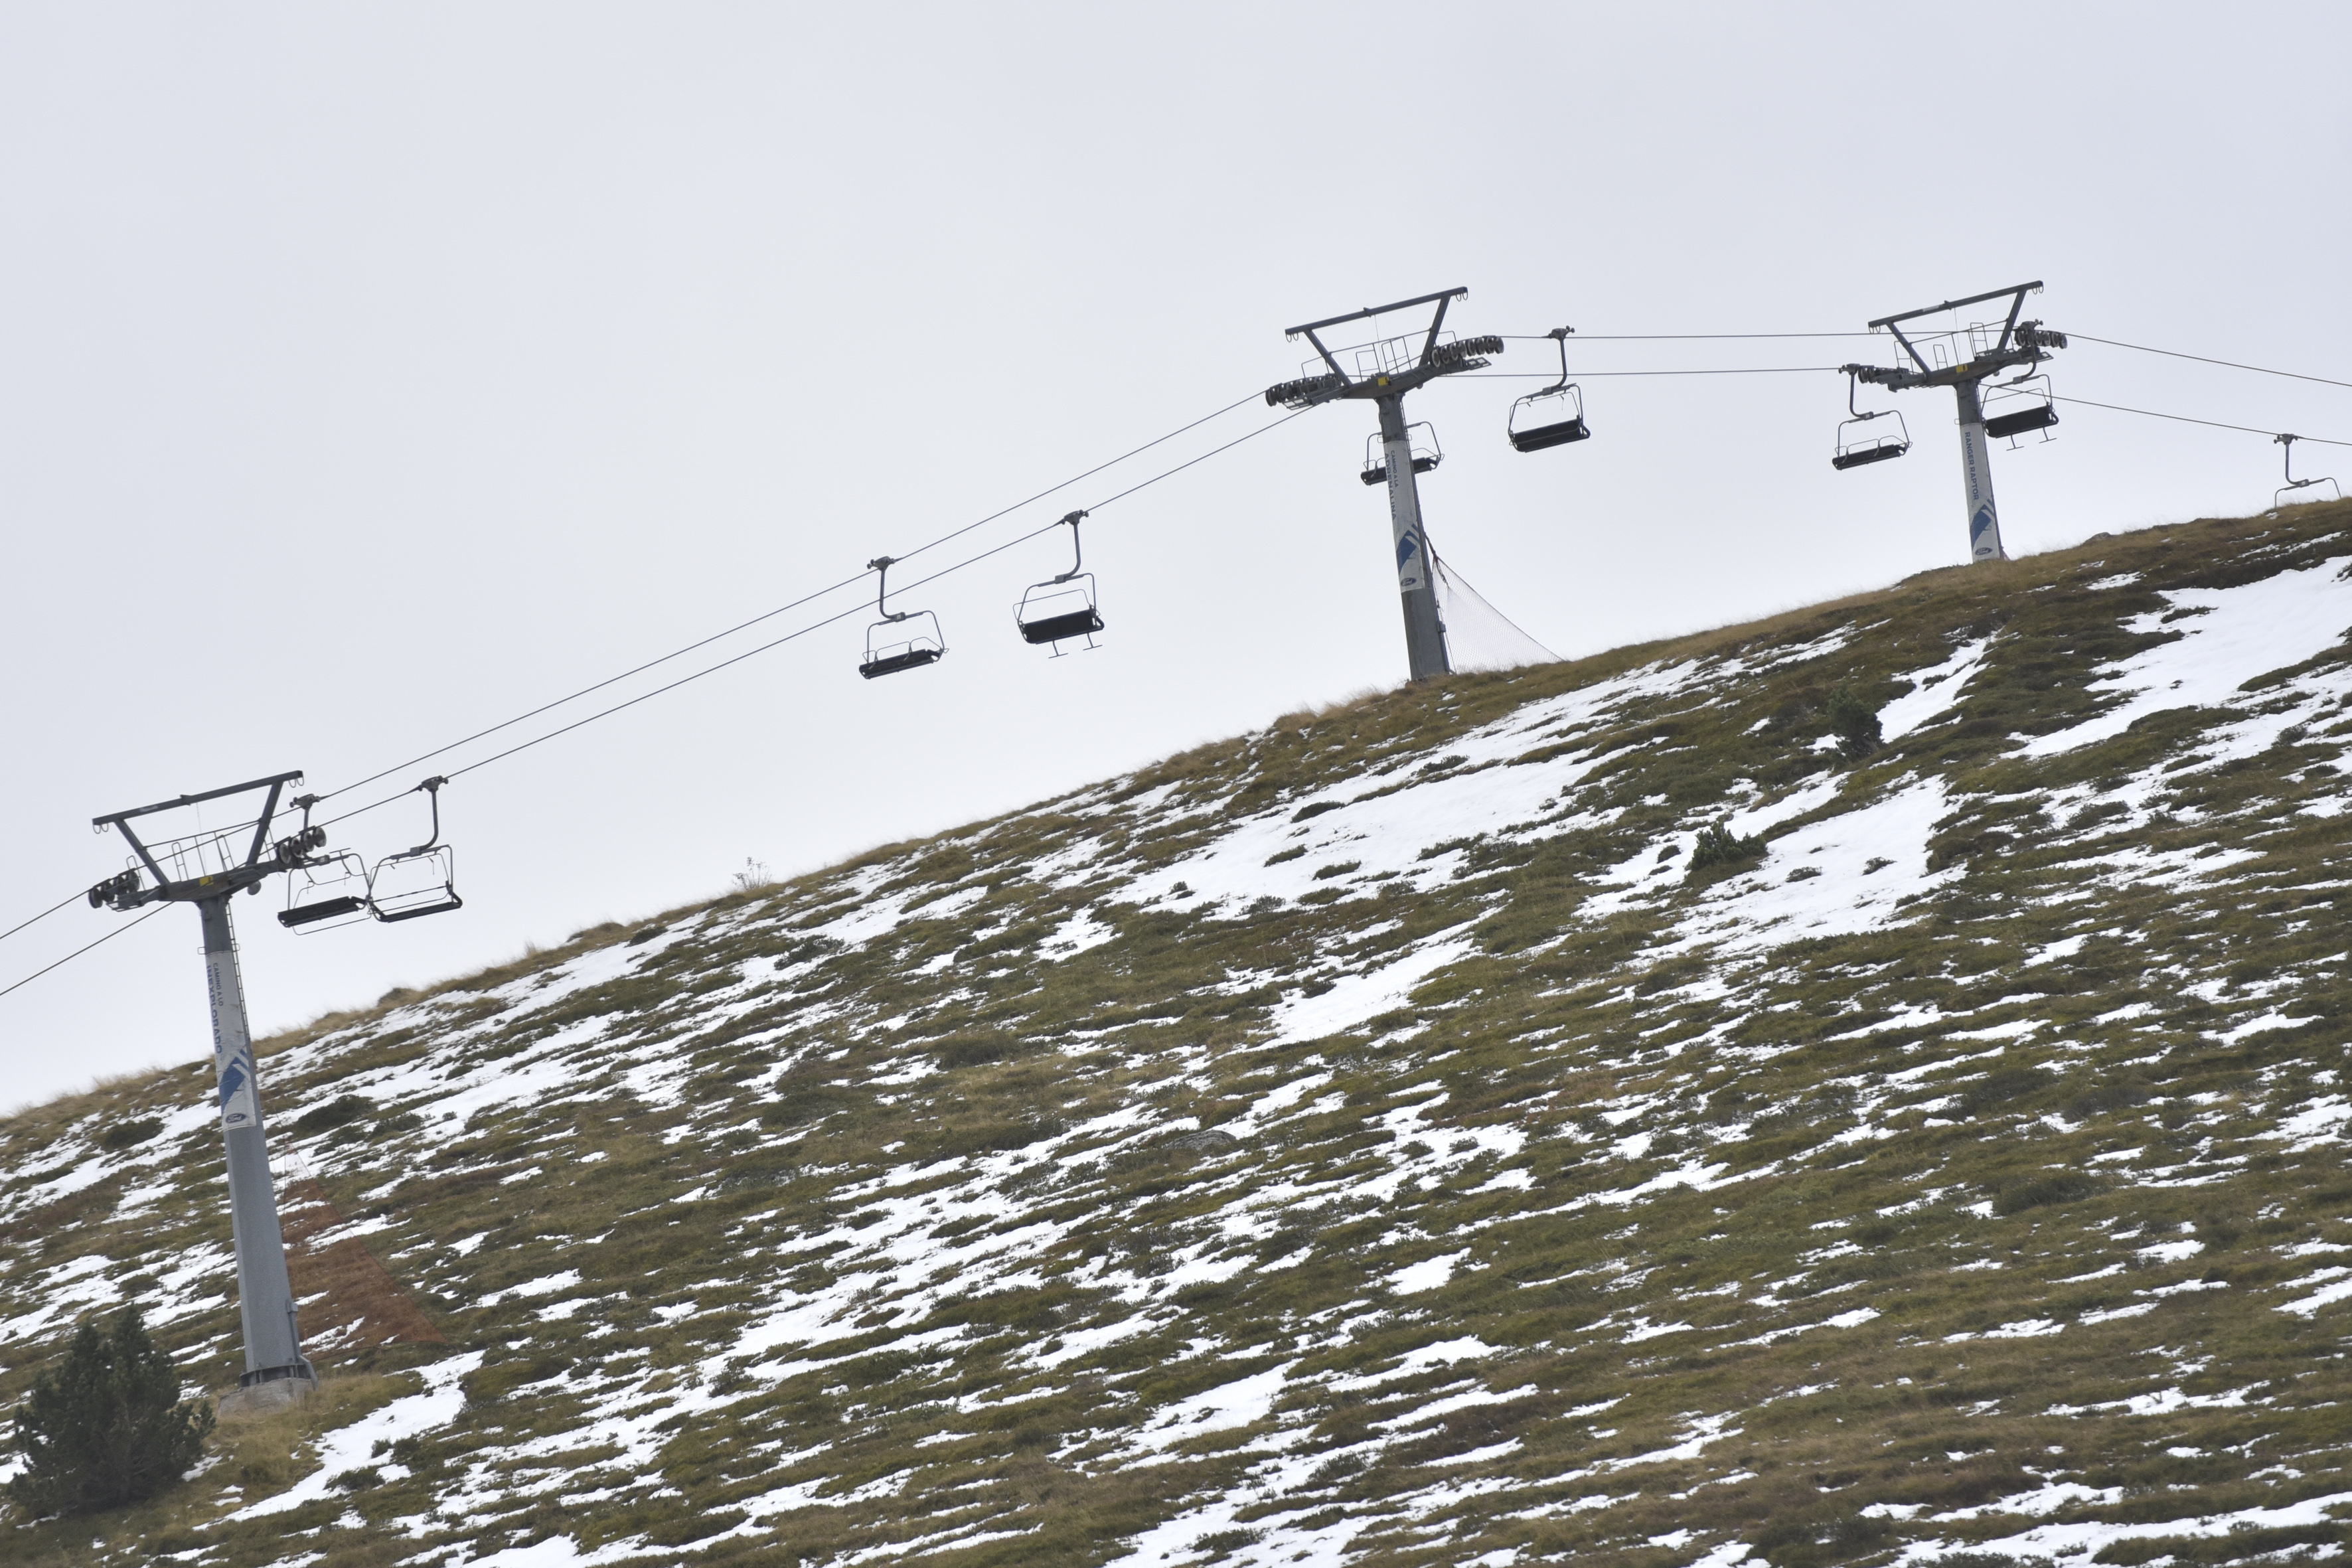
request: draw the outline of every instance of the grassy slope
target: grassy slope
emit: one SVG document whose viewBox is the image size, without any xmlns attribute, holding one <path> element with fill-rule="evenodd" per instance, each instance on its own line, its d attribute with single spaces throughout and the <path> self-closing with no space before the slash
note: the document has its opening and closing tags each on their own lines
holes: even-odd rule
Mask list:
<svg viewBox="0 0 2352 1568">
<path fill-rule="evenodd" d="M 2302 809 L 2339 797 L 2349 720 L 2318 713 L 2244 760 L 2190 763 L 2232 713 L 2178 709 L 2046 762 L 2017 746 L 2095 712 L 2095 673 L 2170 637 L 2161 591 L 2238 584 L 2351 552 L 2352 507 L 2148 531 L 2025 562 L 1959 571 L 1681 643 L 1383 696 L 1183 756 L 1064 802 L 555 950 L 272 1043 L 264 1062 L 309 1333 L 331 1377 L 319 1405 L 224 1432 L 220 1461 L 161 1503 L 91 1522 L 0 1524 L 9 1562 L 185 1562 L 395 1563 L 563 1538 L 659 1562 L 822 1562 L 892 1542 L 967 1562 L 1154 1560 L 1466 1562 L 1497 1551 L 1682 1565 L 1742 1542 L 1780 1564 L 1881 1561 L 2076 1521 L 2174 1521 L 2347 1492 L 2344 1305 L 2280 1311 L 2352 1237 L 2343 1153 L 2345 817 Z M 12 1401 L 82 1313 L 141 1299 L 197 1380 L 225 1387 L 237 1365 L 218 1149 L 199 1071 L 179 1070 L 21 1113 L 0 1126 L 0 1396 Z M 1760 908 L 1822 830 L 1928 781 L 1948 790 L 1906 902 L 1854 931 L 1733 952 L 1687 940 L 1696 915 Z M 1541 782 L 1541 812 L 1307 880 L 1305 895 L 1253 900 L 1168 889 L 1237 829 L 1287 834 L 1303 804 L 1466 797 Z M 227 1514 L 320 1470 L 317 1438 L 418 1389 L 420 1369 L 467 1353 L 465 1407 L 312 1502 L 243 1521 Z M 1972 637 L 1991 645 L 1957 710 L 1857 765 L 1817 747 L 1834 687 L 1882 701 Z M 1704 821 L 1813 789 L 1759 871 L 1685 881 L 1672 856 Z M 1347 996 L 1450 932 L 1452 962 L 1335 1037 L 1269 1044 L 1303 1005 Z M 2109 1544 L 2103 1561 L 2217 1561 L 2341 1537 L 2315 1512 L 2237 1536 Z M 1575 691 L 1607 692 L 1496 761 L 1492 726 Z M 2303 715 L 2352 655 L 2339 647 L 2274 689 Z M 290 1119 L 353 1092 L 356 1119 L 297 1136 Z M 97 1140 L 146 1117 L 161 1129 L 100 1158 Z"/>
</svg>

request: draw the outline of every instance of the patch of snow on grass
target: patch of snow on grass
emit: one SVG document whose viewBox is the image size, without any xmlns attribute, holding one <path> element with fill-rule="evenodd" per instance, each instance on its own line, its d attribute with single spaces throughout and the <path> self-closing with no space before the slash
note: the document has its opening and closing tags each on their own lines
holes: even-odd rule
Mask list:
<svg viewBox="0 0 2352 1568">
<path fill-rule="evenodd" d="M 1679 924 L 1676 947 L 1711 942 L 1727 953 L 1759 950 L 1801 940 L 1875 931 L 1907 918 L 1906 908 L 1963 874 L 1962 867 L 1930 872 L 1927 865 L 1928 841 L 1937 821 L 1948 813 L 1945 782 L 1934 777 L 1895 791 L 1874 804 L 1816 823 L 1774 842 L 1762 866 L 1709 889 L 1695 912 Z M 1822 874 L 1791 883 L 1787 871 L 1799 863 Z"/>
<path fill-rule="evenodd" d="M 1294 1360 L 1244 1379 L 1213 1387 L 1160 1409 L 1130 1439 L 1129 1451 L 1161 1451 L 1175 1444 L 1213 1432 L 1246 1427 L 1268 1416 L 1286 1386 L 1288 1373 L 1297 1363 Z"/>
<path fill-rule="evenodd" d="M 318 1440 L 318 1464 L 311 1473 L 288 1490 L 250 1505 L 219 1522 L 228 1522 L 283 1512 L 329 1495 L 333 1479 L 344 1472 L 367 1467 L 379 1442 L 387 1444 L 446 1425 L 457 1417 L 465 1404 L 458 1382 L 483 1363 L 487 1352 L 472 1352 L 422 1368 L 425 1391 L 400 1398 L 349 1426 L 326 1434 Z"/>
<path fill-rule="evenodd" d="M 1469 1256 L 1465 1251 L 1428 1259 L 1407 1267 L 1390 1275 L 1387 1283 L 1390 1289 L 1400 1294 L 1417 1293 L 1439 1288 L 1449 1281 L 1461 1259 Z"/>
<path fill-rule="evenodd" d="M 2321 564 L 2230 588 L 2168 590 L 2163 595 L 2171 608 L 2207 611 L 2167 625 L 2163 612 L 2151 612 L 2125 621 L 2125 629 L 2141 636 L 2171 629 L 2179 637 L 2133 656 L 2089 685 L 2092 690 L 2122 696 L 2123 701 L 2088 721 L 2029 742 L 2019 754 L 2031 758 L 2051 757 L 2120 735 L 2142 717 L 2178 708 L 2241 706 L 2249 700 L 2239 689 L 2249 679 L 2304 662 L 2338 644 L 2352 622 L 2352 597 L 2336 578 L 2350 558 L 2335 558 Z"/>
<path fill-rule="evenodd" d="M 1444 932 L 1391 963 L 1361 975 L 1343 975 L 1322 995 L 1288 997 L 1273 1011 L 1274 1045 L 1301 1044 L 1351 1031 L 1377 1017 L 1405 1006 L 1411 992 L 1435 973 L 1468 955 L 1475 946 L 1471 939 Z"/>
<path fill-rule="evenodd" d="M 1990 637 L 1961 644 L 1944 663 L 1900 677 L 1912 682 L 1916 689 L 1884 705 L 1878 712 L 1883 738 L 1890 742 L 1921 728 L 1958 705 L 1964 686 L 1981 666 L 1991 643 Z"/>
</svg>

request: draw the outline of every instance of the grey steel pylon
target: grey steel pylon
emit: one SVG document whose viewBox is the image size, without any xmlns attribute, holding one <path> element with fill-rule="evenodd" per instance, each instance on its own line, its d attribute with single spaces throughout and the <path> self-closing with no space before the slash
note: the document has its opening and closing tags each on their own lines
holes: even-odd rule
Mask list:
<svg viewBox="0 0 2352 1568">
<path fill-rule="evenodd" d="M 1434 293 L 1286 329 L 1287 338 L 1306 337 L 1328 370 L 1266 389 L 1267 405 L 1303 409 L 1326 402 L 1351 398 L 1373 401 L 1377 406 L 1391 523 L 1391 540 L 1403 617 L 1411 679 L 1419 680 L 1450 673 L 1450 662 L 1437 602 L 1435 578 L 1402 402 L 1408 393 L 1441 376 L 1483 368 L 1504 346 L 1500 337 L 1486 336 L 1441 343 L 1438 339 L 1449 303 L 1466 295 L 1466 288 Z M 1430 303 L 1436 307 L 1418 353 L 1350 377 L 1318 334 L 1322 329 Z"/>
<path fill-rule="evenodd" d="M 246 1367 L 240 1382 L 247 1387 L 289 1379 L 315 1385 L 315 1369 L 303 1354 L 268 1158 L 263 1107 L 228 905 L 237 892 L 255 891 L 268 875 L 299 868 L 324 841 L 323 830 L 311 828 L 272 845 L 268 836 L 283 787 L 303 776 L 296 772 L 95 818 L 94 826 L 120 830 L 135 852 L 140 865 L 89 889 L 91 906 L 126 910 L 158 901 L 192 902 L 199 912 L 214 1038 L 215 1081 L 225 1141 Z M 172 875 L 131 826 L 133 819 L 266 787 L 268 793 L 241 860 L 226 851 L 204 859 L 203 851 L 230 845 L 226 834 L 207 836 L 193 868 L 175 862 Z M 152 887 L 142 879 L 141 867 L 154 879 Z"/>
</svg>

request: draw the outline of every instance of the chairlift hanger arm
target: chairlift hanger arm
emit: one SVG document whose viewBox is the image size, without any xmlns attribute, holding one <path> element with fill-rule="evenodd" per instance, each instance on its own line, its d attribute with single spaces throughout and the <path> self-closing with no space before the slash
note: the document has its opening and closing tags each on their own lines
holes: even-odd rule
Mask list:
<svg viewBox="0 0 2352 1568">
<path fill-rule="evenodd" d="M 1089 514 L 1084 510 L 1074 510 L 1059 521 L 1071 527 L 1074 551 L 1074 560 L 1072 569 L 1052 579 L 1055 584 L 1065 583 L 1080 574 L 1083 563 L 1082 547 L 1079 531 L 1079 522 Z"/>
<path fill-rule="evenodd" d="M 1563 326 L 1552 330 L 1544 335 L 1555 341 L 1560 355 L 1560 375 L 1556 383 L 1543 389 L 1536 395 L 1549 395 L 1563 390 L 1569 384 L 1569 372 L 1565 352 L 1565 338 L 1574 332 L 1572 326 Z"/>
<path fill-rule="evenodd" d="M 413 793 L 420 792 L 427 793 L 431 805 L 431 835 L 425 842 L 406 852 L 413 857 L 420 857 L 429 852 L 437 845 L 439 838 L 437 795 L 438 788 L 448 782 L 446 776 L 436 775 L 421 783 Z"/>
<path fill-rule="evenodd" d="M 895 622 L 907 618 L 910 612 L 891 613 L 887 610 L 887 573 L 888 567 L 896 563 L 896 559 L 886 555 L 868 562 L 868 569 L 878 573 L 877 601 L 877 613 L 884 620 Z"/>
</svg>

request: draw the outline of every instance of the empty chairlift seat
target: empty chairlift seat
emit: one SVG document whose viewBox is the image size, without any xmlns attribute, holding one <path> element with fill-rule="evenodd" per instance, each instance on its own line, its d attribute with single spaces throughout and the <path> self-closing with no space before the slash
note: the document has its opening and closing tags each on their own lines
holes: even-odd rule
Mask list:
<svg viewBox="0 0 2352 1568">
<path fill-rule="evenodd" d="M 1889 409 L 1863 412 L 1855 406 L 1857 378 L 1849 374 L 1849 418 L 1838 426 L 1832 462 L 1833 468 L 1842 471 L 1898 458 L 1911 449 L 1906 426 L 1899 412 Z M 1882 426 L 1875 423 L 1883 418 L 1894 420 L 1892 426 Z"/>
<path fill-rule="evenodd" d="M 872 639 L 872 631 L 884 629 L 878 626 L 869 630 L 869 641 L 866 655 L 859 664 L 859 674 L 867 679 L 919 668 L 934 663 L 942 657 L 945 650 L 934 633 L 918 636 L 903 641 L 877 643 Z"/>
<path fill-rule="evenodd" d="M 1580 388 L 1569 380 L 1564 341 L 1573 329 L 1562 326 L 1547 333 L 1559 346 L 1560 360 L 1559 380 L 1552 385 L 1516 400 L 1507 419 L 1507 436 L 1514 450 L 1531 453 L 1589 438 L 1591 432 L 1585 421 Z"/>
<path fill-rule="evenodd" d="M 1910 449 L 1910 442 L 1900 415 L 1891 410 L 1880 410 L 1840 424 L 1832 467 L 1840 471 L 1902 457 Z M 1896 421 L 1891 428 L 1881 430 L 1861 422 L 1885 416 Z"/>
<path fill-rule="evenodd" d="M 1579 389 L 1572 384 L 1554 393 L 1531 395 L 1514 403 L 1507 429 L 1512 448 L 1522 453 L 1531 453 L 1589 438 L 1591 433 L 1584 418 Z"/>
<path fill-rule="evenodd" d="M 859 674 L 866 680 L 937 663 L 946 650 L 939 618 L 931 611 L 891 612 L 887 609 L 887 571 L 896 559 L 886 556 L 868 563 L 870 570 L 877 571 L 877 614 L 882 617 L 867 628 L 864 656 L 859 665 Z"/>
<path fill-rule="evenodd" d="M 2059 422 L 2047 375 L 2032 375 L 1995 389 L 1985 401 L 1985 433 L 1990 438 L 2011 438 L 2053 426 Z"/>
<path fill-rule="evenodd" d="M 1412 472 L 1417 475 L 1430 473 L 1443 462 L 1444 455 L 1433 426 L 1424 421 L 1408 426 L 1407 433 Z M 1385 446 L 1376 433 L 1368 438 L 1366 455 L 1360 477 L 1361 482 L 1368 487 L 1384 484 L 1388 478 Z"/>
<path fill-rule="evenodd" d="M 1104 631 L 1094 575 L 1083 570 L 1083 550 L 1078 530 L 1086 511 L 1072 511 L 1058 521 L 1072 528 L 1074 560 L 1071 569 L 1051 579 L 1028 586 L 1015 608 L 1015 623 L 1024 641 L 1031 646 L 1052 645 L 1055 657 L 1062 657 L 1061 642 L 1084 637 L 1088 648 L 1094 648 L 1093 635 Z"/>
<path fill-rule="evenodd" d="M 457 910 L 464 906 L 454 887 L 454 855 L 451 847 L 439 842 L 437 791 L 447 780 L 436 775 L 416 786 L 431 799 L 431 835 L 425 843 L 382 858 L 369 875 L 369 910 L 379 921 L 398 922 Z"/>
<path fill-rule="evenodd" d="M 277 916 L 282 926 L 308 933 L 367 918 L 370 912 L 368 879 L 364 866 L 355 856 L 341 855 L 321 866 L 306 866 L 289 876 L 287 905 Z"/>
</svg>

